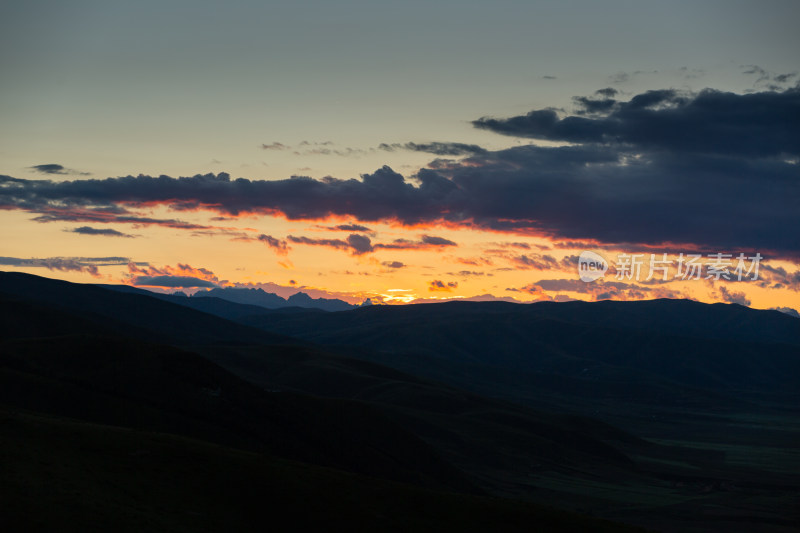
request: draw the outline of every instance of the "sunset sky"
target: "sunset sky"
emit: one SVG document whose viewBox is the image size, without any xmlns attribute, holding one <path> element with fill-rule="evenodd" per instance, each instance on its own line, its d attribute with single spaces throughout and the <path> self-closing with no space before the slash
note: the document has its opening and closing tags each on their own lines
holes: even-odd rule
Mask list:
<svg viewBox="0 0 800 533">
<path fill-rule="evenodd" d="M 689 298 L 800 310 L 800 6 L 796 1 L 361 2 L 27 1 L 0 3 L 0 268 L 87 283 L 126 283 L 157 290 L 193 292 L 217 286 L 260 287 L 285 297 L 301 289 L 313 296 L 395 303 L 452 298 L 532 300 Z M 700 254 L 705 267 L 719 254 L 730 254 L 730 278 L 676 279 L 679 255 Z M 579 280 L 577 258 L 584 249 L 601 253 L 612 267 L 603 279 L 589 283 Z M 638 280 L 615 268 L 619 254 L 642 254 L 642 275 Z M 757 279 L 734 274 L 738 255 L 761 257 Z M 647 278 L 651 255 L 673 262 L 666 277 Z"/>
</svg>

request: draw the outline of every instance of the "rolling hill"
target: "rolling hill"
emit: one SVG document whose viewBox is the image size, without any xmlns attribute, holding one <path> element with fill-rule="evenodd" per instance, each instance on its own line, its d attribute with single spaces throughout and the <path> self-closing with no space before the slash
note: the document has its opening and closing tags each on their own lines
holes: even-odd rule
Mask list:
<svg viewBox="0 0 800 533">
<path fill-rule="evenodd" d="M 664 531 L 769 531 L 790 531 L 798 519 L 790 502 L 800 483 L 800 458 L 795 452 L 800 426 L 797 410 L 797 329 L 780 314 L 678 301 L 543 304 L 457 303 L 394 307 L 377 306 L 342 312 L 265 310 L 206 297 L 211 314 L 144 291 L 73 284 L 19 274 L 0 273 L 0 408 L 8 437 L 4 442 L 16 520 L 30 520 L 37 508 L 45 525 L 76 515 L 76 524 L 92 524 L 80 494 L 87 495 L 99 518 L 112 522 L 117 511 L 137 523 L 147 521 L 180 531 L 207 515 L 212 525 L 229 518 L 244 530 L 266 524 L 259 503 L 246 495 L 251 488 L 272 494 L 285 484 L 289 495 L 319 500 L 302 520 L 349 524 L 359 515 L 374 528 L 391 530 L 407 527 L 487 530 L 500 523 L 506 531 L 546 522 L 553 531 L 615 528 L 614 523 L 584 522 L 586 513 Z M 434 519 L 425 509 L 455 509 L 460 505 L 475 506 L 474 521 L 445 513 Z M 268 508 L 281 524 L 298 514 L 297 506 L 281 503 Z M 219 482 L 232 489 L 213 499 Z M 694 316 L 704 327 L 681 324 Z M 56 466 L 72 459 L 84 467 Z M 205 501 L 206 512 L 188 501 Z M 409 500 L 419 512 L 409 514 Z"/>
</svg>

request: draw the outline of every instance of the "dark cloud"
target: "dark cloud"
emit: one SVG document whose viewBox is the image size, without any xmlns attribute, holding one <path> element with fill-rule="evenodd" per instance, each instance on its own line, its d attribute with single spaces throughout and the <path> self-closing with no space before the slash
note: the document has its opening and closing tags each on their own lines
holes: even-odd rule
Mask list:
<svg viewBox="0 0 800 533">
<path fill-rule="evenodd" d="M 105 266 L 111 266 L 126 265 L 130 263 L 130 258 L 118 257 L 98 257 L 94 258 L 86 257 L 62 257 L 40 258 L 28 258 L 0 257 L 0 265 L 7 266 L 29 268 L 44 268 L 55 271 L 62 271 L 66 272 L 71 271 L 88 273 L 95 276 L 99 276 L 99 272 L 98 267 Z"/>
<path fill-rule="evenodd" d="M 46 174 L 68 174 L 67 170 L 62 165 L 56 164 L 41 164 L 39 165 L 35 165 L 29 168 L 38 172 Z"/>
<path fill-rule="evenodd" d="M 553 256 L 549 255 L 529 254 L 531 255 L 520 255 L 511 258 L 512 262 L 522 269 L 544 270 L 559 269 L 559 263 Z"/>
<path fill-rule="evenodd" d="M 729 291 L 724 285 L 719 285 L 719 291 L 724 302 L 733 303 L 745 306 L 749 306 L 751 302 L 746 296 L 744 292 Z"/>
<path fill-rule="evenodd" d="M 549 254 L 545 254 L 529 253 L 531 254 L 506 257 L 519 269 L 544 271 L 549 270 L 572 270 L 577 269 L 577 264 L 578 256 L 573 255 L 567 256 L 559 260 Z"/>
<path fill-rule="evenodd" d="M 172 288 L 213 288 L 219 286 L 215 283 L 208 280 L 185 276 L 159 275 L 161 276 L 139 276 L 133 279 L 133 284 L 137 286 L 167 287 Z"/>
<path fill-rule="evenodd" d="M 597 114 L 610 112 L 617 102 L 617 101 L 611 98 L 574 97 L 573 100 L 579 108 L 578 114 Z"/>
<path fill-rule="evenodd" d="M 432 292 L 440 291 L 443 292 L 450 292 L 454 289 L 458 287 L 458 282 L 444 282 L 440 280 L 434 280 L 429 283 L 428 290 Z"/>
<path fill-rule="evenodd" d="M 363 232 L 371 232 L 372 230 L 368 227 L 362 225 L 354 224 L 341 224 L 327 229 L 330 229 L 340 231 Z"/>
<path fill-rule="evenodd" d="M 357 234 L 352 234 L 348 236 L 347 241 L 348 244 L 355 254 L 359 255 L 373 251 L 373 246 L 372 246 L 370 238 L 366 236 Z"/>
<path fill-rule="evenodd" d="M 800 155 L 800 136 L 797 131 L 800 114 L 800 90 L 793 89 L 782 92 L 765 92 L 742 95 L 707 89 L 695 95 L 671 89 L 649 91 L 635 96 L 626 102 L 609 99 L 576 98 L 587 111 L 594 113 L 607 111 L 602 117 L 560 116 L 553 110 L 535 110 L 525 115 L 503 119 L 483 118 L 473 122 L 476 127 L 507 135 L 576 143 L 597 143 L 609 145 L 627 145 L 639 149 L 698 154 L 709 154 L 765 157 L 784 154 Z"/>
<path fill-rule="evenodd" d="M 778 74 L 774 74 L 769 72 L 765 69 L 757 65 L 747 65 L 742 67 L 744 72 L 742 73 L 757 76 L 754 85 L 766 86 L 772 90 L 781 90 L 780 85 L 789 82 L 799 74 L 797 72 L 793 72 Z"/>
<path fill-rule="evenodd" d="M 607 98 L 614 98 L 619 92 L 616 88 L 606 87 L 608 88 L 599 89 L 595 91 L 595 95 L 601 96 Z"/>
<path fill-rule="evenodd" d="M 136 236 L 123 233 L 113 229 L 107 228 L 94 228 L 87 226 L 82 226 L 75 228 L 66 230 L 64 231 L 85 235 L 110 236 L 119 237 L 132 238 Z"/>
<path fill-rule="evenodd" d="M 396 239 L 390 243 L 378 243 L 374 245 L 374 249 L 409 250 L 441 249 L 452 246 L 457 246 L 456 242 L 440 237 L 428 235 L 422 235 L 420 240 L 417 241 L 403 238 Z"/>
<path fill-rule="evenodd" d="M 781 83 L 785 83 L 789 81 L 793 78 L 797 76 L 798 72 L 795 72 L 791 73 L 787 73 L 773 76 L 773 80 L 776 82 Z"/>
<path fill-rule="evenodd" d="M 109 205 L 101 207 L 78 207 L 67 205 L 63 202 L 46 202 L 37 206 L 23 202 L 15 205 L 3 205 L 3 193 L 0 189 L 0 208 L 18 208 L 37 213 L 41 213 L 32 220 L 43 223 L 54 222 L 86 222 L 131 224 L 135 227 L 152 225 L 187 230 L 215 230 L 220 229 L 210 226 L 190 223 L 176 219 L 162 219 L 140 216 L 122 207 Z M 0 185 L 8 177 L 0 175 Z"/>
<path fill-rule="evenodd" d="M 439 224 L 594 243 L 592 248 L 624 243 L 674 247 L 686 243 L 718 251 L 800 256 L 800 163 L 800 89 L 742 95 L 707 90 L 695 95 L 668 90 L 646 92 L 616 103 L 608 114 L 560 117 L 554 110 L 540 110 L 508 119 L 480 119 L 476 125 L 499 132 L 579 143 L 571 146 L 547 147 L 528 145 L 474 155 L 437 169 L 427 168 L 407 178 L 387 166 L 355 179 L 293 177 L 285 180 L 255 181 L 211 174 L 180 178 L 144 176 L 64 181 L 18 179 L 0 175 L 0 208 L 25 210 L 37 214 L 36 220 L 155 224 L 186 229 L 213 229 L 175 220 L 150 218 L 130 210 L 164 204 L 178 210 L 206 209 L 217 215 L 234 216 L 244 213 L 271 215 L 279 213 L 291 220 L 349 217 L 359 221 L 433 226 Z M 390 243 L 370 243 L 373 249 L 421 249 L 429 243 L 401 239 Z M 328 240 L 328 245 L 352 251 L 368 249 L 365 241 L 352 245 L 346 240 Z"/>
<path fill-rule="evenodd" d="M 393 269 L 398 269 L 402 268 L 406 266 L 405 264 L 399 261 L 384 261 L 386 262 L 381 262 L 382 266 Z"/>
<path fill-rule="evenodd" d="M 434 246 L 457 246 L 456 242 L 440 237 L 428 235 L 423 235 L 420 241 L 424 244 Z"/>
<path fill-rule="evenodd" d="M 781 266 L 775 267 L 765 263 L 761 263 L 759 270 L 759 286 L 775 289 L 787 289 L 795 291 L 800 291 L 800 270 L 790 272 Z"/>
<path fill-rule="evenodd" d="M 355 255 L 359 255 L 372 252 L 374 248 L 369 237 L 357 234 L 350 234 L 346 240 L 338 239 L 318 239 L 301 236 L 300 237 L 289 235 L 286 239 L 293 243 L 328 247 L 336 249 L 348 250 Z"/>
<path fill-rule="evenodd" d="M 341 249 L 348 249 L 349 245 L 346 241 L 339 239 L 318 239 L 301 236 L 296 236 L 290 235 L 286 237 L 288 241 L 298 244 L 302 244 L 316 246 L 323 246 Z"/>
<path fill-rule="evenodd" d="M 77 175 L 86 176 L 91 175 L 91 173 L 78 171 L 66 168 L 59 164 L 41 164 L 29 167 L 30 169 L 43 174 L 58 175 Z"/>
<path fill-rule="evenodd" d="M 260 234 L 257 239 L 262 242 L 263 242 L 270 248 L 274 250 L 276 254 L 284 256 L 288 255 L 290 248 L 285 240 L 281 240 L 276 238 L 269 235 Z"/>
<path fill-rule="evenodd" d="M 460 143 L 446 142 L 416 143 L 412 142 L 407 143 L 397 143 L 389 144 L 383 143 L 379 145 L 379 149 L 386 151 L 404 150 L 429 153 L 442 156 L 454 156 L 484 154 L 487 150 L 477 145 Z"/>
<path fill-rule="evenodd" d="M 262 143 L 261 148 L 265 150 L 284 150 L 289 149 L 289 147 L 279 142 L 273 142 L 269 144 L 263 144 Z"/>
</svg>

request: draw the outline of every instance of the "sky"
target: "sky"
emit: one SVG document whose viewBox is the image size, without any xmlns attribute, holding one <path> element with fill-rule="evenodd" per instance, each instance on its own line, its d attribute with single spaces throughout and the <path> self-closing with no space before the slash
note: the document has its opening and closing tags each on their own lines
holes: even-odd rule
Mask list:
<svg viewBox="0 0 800 533">
<path fill-rule="evenodd" d="M 796 28 L 800 7 L 795 1 L 341 2 L 81 1 L 27 1 L 0 3 L 0 268 L 87 283 L 125 283 L 155 290 L 193 292 L 214 287 L 257 287 L 286 296 L 301 290 L 314 296 L 389 303 L 425 302 L 451 298 L 504 299 L 509 301 L 686 298 L 770 308 L 800 308 L 800 39 Z M 600 253 L 608 268 L 598 280 L 581 281 L 579 267 L 582 252 Z"/>
</svg>

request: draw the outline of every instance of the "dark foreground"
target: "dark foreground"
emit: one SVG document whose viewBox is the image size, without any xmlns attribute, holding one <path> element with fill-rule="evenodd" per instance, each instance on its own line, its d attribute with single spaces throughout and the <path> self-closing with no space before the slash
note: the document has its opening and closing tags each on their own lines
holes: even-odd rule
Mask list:
<svg viewBox="0 0 800 533">
<path fill-rule="evenodd" d="M 680 301 L 548 305 L 444 304 L 337 312 L 266 310 L 205 298 L 202 311 L 188 307 L 189 302 L 0 272 L 0 459 L 3 475 L 0 505 L 5 530 L 233 531 L 315 529 L 477 531 L 633 531 L 638 526 L 665 531 L 796 531 L 800 488 L 800 320 L 777 313 Z"/>
</svg>

